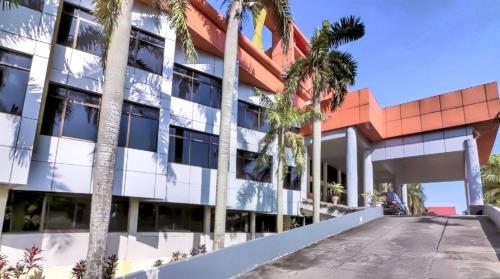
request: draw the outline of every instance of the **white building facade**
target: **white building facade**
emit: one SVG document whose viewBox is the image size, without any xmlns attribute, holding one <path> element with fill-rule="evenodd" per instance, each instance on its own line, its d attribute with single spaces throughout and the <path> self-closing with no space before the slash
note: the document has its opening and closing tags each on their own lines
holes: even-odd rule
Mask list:
<svg viewBox="0 0 500 279">
<path fill-rule="evenodd" d="M 0 12 L 0 67 L 2 83 L 0 89 L 0 215 L 3 222 L 0 251 L 13 261 L 21 257 L 24 248 L 34 245 L 43 248 L 47 275 L 66 272 L 79 260 L 85 258 L 88 235 L 93 164 L 103 77 L 100 61 L 100 27 L 89 12 L 92 8 L 90 0 L 22 1 L 21 6 Z M 135 2 L 119 144 L 114 182 L 108 254 L 117 254 L 121 263 L 118 273 L 125 273 L 150 266 L 158 258 L 168 259 L 174 251 L 186 252 L 202 243 L 211 246 L 210 235 L 216 187 L 217 156 L 223 59 L 199 50 L 197 64 L 188 64 L 176 40 L 175 32 L 147 6 Z M 258 142 L 268 129 L 253 86 L 239 82 L 233 105 L 230 175 L 228 202 L 227 241 L 228 245 L 248 240 L 275 231 L 276 178 L 275 165 L 254 170 Z M 284 195 L 284 212 L 288 221 L 299 215 L 298 207 L 306 192 L 306 177 L 296 174 L 291 164 Z"/>
</svg>

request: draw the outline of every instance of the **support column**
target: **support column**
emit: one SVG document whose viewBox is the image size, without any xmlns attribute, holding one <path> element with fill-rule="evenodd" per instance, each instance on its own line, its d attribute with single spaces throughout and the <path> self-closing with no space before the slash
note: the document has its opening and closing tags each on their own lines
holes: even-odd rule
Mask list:
<svg viewBox="0 0 500 279">
<path fill-rule="evenodd" d="M 256 212 L 250 212 L 250 226 L 251 240 L 256 239 Z"/>
<path fill-rule="evenodd" d="M 408 185 L 404 184 L 402 185 L 401 186 L 401 199 L 403 204 L 406 208 L 409 214 L 410 214 L 408 203 L 407 194 L 407 186 Z"/>
<path fill-rule="evenodd" d="M 470 203 L 470 208 L 471 214 L 475 214 L 479 212 L 484 204 L 480 167 L 477 148 L 477 144 L 475 139 L 469 139 L 465 141 L 465 156 L 466 176 L 468 188 Z"/>
<path fill-rule="evenodd" d="M 138 219 L 139 207 L 139 200 L 134 198 L 130 198 L 129 201 L 128 223 L 128 232 L 129 236 L 133 235 L 135 236 L 137 232 Z"/>
<path fill-rule="evenodd" d="M 211 213 L 212 211 L 210 206 L 204 206 L 204 232 L 206 235 L 210 235 L 211 229 Z"/>
<path fill-rule="evenodd" d="M 337 168 L 337 183 L 341 184 L 345 186 L 343 183 L 345 183 L 342 180 L 342 172 L 340 168 Z"/>
<path fill-rule="evenodd" d="M 357 140 L 356 129 L 353 127 L 347 127 L 347 143 L 346 154 L 347 188 L 347 205 L 350 207 L 358 207 L 358 182 L 357 159 Z"/>
<path fill-rule="evenodd" d="M 363 190 L 366 195 L 365 194 L 364 205 L 365 207 L 369 207 L 371 205 L 371 201 L 372 197 L 371 196 L 373 193 L 373 167 L 371 157 L 371 152 L 373 152 L 369 149 L 364 152 L 364 177 Z"/>
<path fill-rule="evenodd" d="M 466 201 L 466 209 L 467 215 L 470 215 L 470 200 L 469 191 L 468 187 L 467 180 L 464 180 L 465 193 Z"/>
<path fill-rule="evenodd" d="M 5 185 L 0 187 L 0 240 L 2 235 L 3 226 L 5 215 L 6 205 L 8 200 L 9 188 Z"/>
<path fill-rule="evenodd" d="M 328 183 L 330 183 L 330 181 L 327 181 L 327 166 L 329 166 L 325 163 L 323 163 L 322 166 L 322 172 L 323 174 L 321 178 L 322 182 L 325 182 L 321 184 L 322 192 L 322 201 L 327 202 L 331 202 L 329 201 L 328 200 Z"/>
</svg>

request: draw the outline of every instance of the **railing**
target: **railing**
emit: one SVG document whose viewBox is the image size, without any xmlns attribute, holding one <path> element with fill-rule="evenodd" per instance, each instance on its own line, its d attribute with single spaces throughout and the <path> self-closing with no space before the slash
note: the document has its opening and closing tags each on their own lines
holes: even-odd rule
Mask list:
<svg viewBox="0 0 500 279">
<path fill-rule="evenodd" d="M 500 230 L 500 208 L 494 206 L 489 204 L 486 204 L 483 209 L 483 213 L 489 217 L 496 225 L 499 230 Z"/>
<path fill-rule="evenodd" d="M 201 278 L 208 279 L 231 278 L 244 273 L 250 270 L 265 264 L 275 259 L 291 253 L 324 239 L 360 225 L 383 216 L 383 209 L 380 207 L 374 207 L 345 215 L 318 223 L 294 229 L 278 234 L 273 235 L 232 246 L 210 253 L 193 257 L 187 260 L 166 264 L 159 267 L 148 270 L 135 272 L 120 278 L 126 279 L 139 278 L 166 278 L 170 279 L 177 278 L 191 278 L 196 279 Z"/>
</svg>

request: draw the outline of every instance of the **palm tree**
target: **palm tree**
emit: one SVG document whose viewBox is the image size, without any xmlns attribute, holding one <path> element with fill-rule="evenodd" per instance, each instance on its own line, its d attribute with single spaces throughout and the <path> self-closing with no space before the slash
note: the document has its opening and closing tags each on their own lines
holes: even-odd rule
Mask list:
<svg viewBox="0 0 500 279">
<path fill-rule="evenodd" d="M 93 13 L 96 18 L 103 27 L 104 41 L 102 62 L 104 69 L 104 81 L 95 156 L 94 174 L 92 184 L 92 199 L 87 260 L 87 266 L 85 278 L 101 278 L 106 248 L 110 215 L 115 162 L 123 100 L 123 95 L 129 48 L 133 0 L 94 0 L 95 7 Z M 196 52 L 188 31 L 185 12 L 188 7 L 188 0 L 154 0 L 153 5 L 170 20 L 171 27 L 175 28 L 188 58 L 194 60 L 196 56 Z"/>
<path fill-rule="evenodd" d="M 238 38 L 242 20 L 254 5 L 265 5 L 269 10 L 273 10 L 276 16 L 278 30 L 283 39 L 283 47 L 287 51 L 291 33 L 291 15 L 288 3 L 288 0 L 224 0 L 224 3 L 228 5 L 228 11 L 226 16 L 227 26 L 224 53 L 224 67 L 222 93 L 220 129 L 219 139 L 218 160 L 215 213 L 213 251 L 224 247 L 225 227 L 228 179 L 231 129 L 231 121 L 232 105 L 236 88 L 234 88 L 237 80 L 237 62 Z"/>
<path fill-rule="evenodd" d="M 328 93 L 334 92 L 331 102 L 331 109 L 334 110 L 342 104 L 349 85 L 353 85 L 356 77 L 357 63 L 351 55 L 347 52 L 338 50 L 341 45 L 361 38 L 364 34 L 364 25 L 359 18 L 351 16 L 342 18 L 339 21 L 332 24 L 325 20 L 321 29 L 316 30 L 311 40 L 311 44 L 307 56 L 296 60 L 290 67 L 285 76 L 285 93 L 289 94 L 296 91 L 300 87 L 304 88 L 308 84 L 312 84 L 312 91 L 307 89 L 312 99 L 312 106 L 315 110 L 320 111 L 321 98 Z M 312 166 L 313 170 L 313 223 L 320 222 L 319 206 L 320 208 L 320 181 L 321 149 L 321 121 L 316 119 L 313 123 L 313 162 Z"/>
<path fill-rule="evenodd" d="M 500 154 L 494 154 L 489 157 L 488 164 L 481 168 L 481 172 L 485 202 L 485 203 L 494 205 L 495 206 L 500 207 Z"/>
<path fill-rule="evenodd" d="M 295 127 L 299 127 L 317 119 L 325 119 L 324 115 L 312 109 L 304 111 L 294 106 L 291 98 L 292 97 L 278 92 L 275 96 L 276 101 L 274 102 L 266 95 L 259 92 L 257 94 L 260 98 L 261 105 L 266 108 L 265 116 L 270 126 L 270 131 L 260 140 L 259 155 L 257 163 L 257 168 L 269 164 L 267 154 L 274 152 L 274 143 L 276 140 L 278 144 L 277 151 L 277 190 L 276 194 L 277 214 L 277 233 L 283 232 L 283 190 L 284 178 L 289 168 L 284 167 L 288 160 L 287 146 L 290 149 L 297 173 L 302 174 L 303 170 L 305 153 L 304 138 L 299 134 L 294 133 Z"/>
<path fill-rule="evenodd" d="M 19 5 L 20 0 L 0 0 L 1 4 L 1 8 L 2 10 L 11 9 L 14 7 L 18 7 Z"/>
<path fill-rule="evenodd" d="M 412 215 L 422 215 L 425 211 L 425 207 L 424 202 L 426 198 L 426 197 L 423 191 L 423 186 L 420 184 L 407 184 L 407 199 L 408 205 L 407 205 Z"/>
</svg>

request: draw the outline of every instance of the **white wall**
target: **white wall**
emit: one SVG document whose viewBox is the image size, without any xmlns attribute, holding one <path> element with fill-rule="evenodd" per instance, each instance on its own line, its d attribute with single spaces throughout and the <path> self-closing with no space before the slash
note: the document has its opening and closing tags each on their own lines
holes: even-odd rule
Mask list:
<svg viewBox="0 0 500 279">
<path fill-rule="evenodd" d="M 8 10 L 0 10 L 0 47 L 32 56 L 32 62 L 28 85 L 25 96 L 22 116 L 0 113 L 0 129 L 2 133 L 0 140 L 0 184 L 26 184 L 29 170 L 37 123 L 50 53 L 50 43 L 52 38 L 59 0 L 46 0 L 42 13 L 22 6 Z"/>
</svg>

